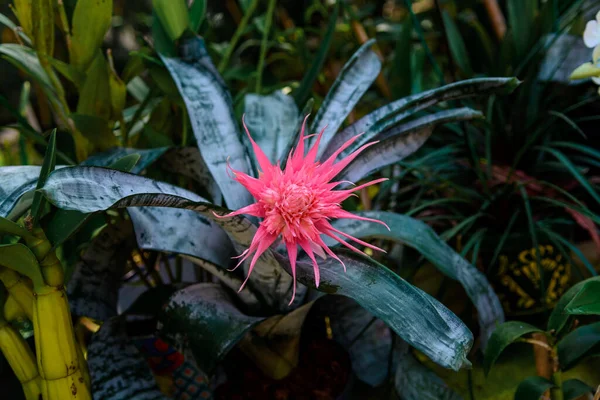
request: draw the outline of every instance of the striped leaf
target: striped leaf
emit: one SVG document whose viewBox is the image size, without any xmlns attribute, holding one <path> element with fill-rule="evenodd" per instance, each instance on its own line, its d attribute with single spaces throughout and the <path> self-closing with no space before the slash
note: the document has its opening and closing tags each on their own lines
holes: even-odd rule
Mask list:
<svg viewBox="0 0 600 400">
<path fill-rule="evenodd" d="M 357 238 L 375 237 L 392 240 L 400 241 L 416 249 L 445 275 L 460 282 L 473 302 L 478 311 L 479 324 L 481 329 L 483 342 L 486 342 L 497 324 L 504 321 L 503 310 L 498 298 L 484 275 L 449 246 L 427 225 L 420 221 L 404 215 L 388 212 L 371 211 L 356 214 L 384 221 L 390 226 L 391 232 L 381 225 L 352 220 L 338 220 L 333 223 L 334 227 Z"/>
<path fill-rule="evenodd" d="M 420 93 L 397 100 L 377 109 L 336 134 L 330 142 L 326 143 L 326 149 L 323 154 L 322 158 L 328 157 L 345 142 L 354 136 L 365 133 L 342 154 L 348 154 L 372 139 L 377 135 L 418 112 L 439 103 L 468 97 L 496 93 L 510 93 L 517 87 L 520 82 L 517 78 L 476 78 L 453 83 L 445 86 Z"/>
<path fill-rule="evenodd" d="M 88 348 L 88 363 L 94 400 L 121 400 L 125 399 L 146 400 L 165 400 L 169 398 L 162 393 L 157 386 L 156 381 L 146 360 L 126 334 L 122 319 L 116 317 L 105 322 L 97 333 L 93 335 Z"/>
<path fill-rule="evenodd" d="M 312 132 L 319 131 L 326 127 L 322 140 L 322 144 L 327 144 L 337 131 L 354 107 L 376 78 L 381 70 L 381 63 L 378 57 L 370 48 L 375 42 L 374 40 L 369 40 L 358 49 L 343 67 L 339 75 L 331 87 L 312 123 L 310 127 Z M 323 153 L 325 147 L 321 147 L 319 155 Z"/>
<path fill-rule="evenodd" d="M 480 112 L 467 108 L 461 108 L 437 112 L 391 128 L 381 133 L 373 139 L 381 141 L 370 147 L 362 153 L 340 174 L 339 179 L 356 182 L 386 166 L 391 165 L 407 157 L 419 149 L 431 135 L 436 126 L 448 123 L 483 118 Z"/>
<path fill-rule="evenodd" d="M 218 74 L 207 53 L 203 40 L 197 36 L 186 40 L 180 49 L 183 54 L 183 58 L 173 58 L 161 55 L 162 59 L 176 84 L 185 103 L 200 152 L 216 182 L 219 186 L 228 207 L 236 210 L 251 203 L 251 197 L 244 187 L 229 177 L 226 166 L 228 162 L 234 170 L 249 173 L 248 155 L 241 141 L 239 127 L 235 120 L 231 97 L 221 78 Z"/>
<path fill-rule="evenodd" d="M 383 265 L 345 249 L 340 249 L 335 251 L 346 267 L 346 272 L 337 260 L 329 258 L 320 262 L 321 281 L 318 290 L 330 294 L 344 295 L 351 298 L 376 317 L 382 320 L 405 341 L 421 351 L 441 366 L 458 370 L 462 367 L 467 367 L 471 364 L 466 358 L 473 342 L 473 335 L 459 318 L 438 301 L 421 290 L 413 286 Z M 306 256 L 297 261 L 297 281 L 315 288 L 312 263 Z M 283 255 L 275 254 L 289 272 L 289 262 Z"/>
</svg>

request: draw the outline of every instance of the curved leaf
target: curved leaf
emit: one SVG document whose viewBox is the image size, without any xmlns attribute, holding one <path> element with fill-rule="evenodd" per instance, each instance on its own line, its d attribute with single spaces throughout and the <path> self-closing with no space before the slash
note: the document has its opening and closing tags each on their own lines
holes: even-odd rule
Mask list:
<svg viewBox="0 0 600 400">
<path fill-rule="evenodd" d="M 567 305 L 566 308 L 566 312 L 572 315 L 581 315 L 600 314 L 600 281 L 592 281 L 594 280 L 584 283 L 583 287 Z"/>
<path fill-rule="evenodd" d="M 234 304 L 233 299 L 220 284 L 210 283 L 199 283 L 180 290 L 172 296 L 160 317 L 159 332 L 168 341 L 179 349 L 189 349 L 194 356 L 196 362 L 200 368 L 208 373 L 212 372 L 217 363 L 233 346 L 239 342 L 250 329 L 265 318 L 244 315 Z"/>
<path fill-rule="evenodd" d="M 472 345 L 473 335 L 460 319 L 435 299 L 407 282 L 381 264 L 341 248 L 336 253 L 346 266 L 346 273 L 338 261 L 329 258 L 320 262 L 321 283 L 318 290 L 330 294 L 337 294 L 350 297 L 376 317 L 381 319 L 404 340 L 424 353 L 439 365 L 456 370 L 471 365 L 466 357 Z M 304 258 L 297 263 L 297 279 L 304 284 L 315 288 L 312 263 Z M 289 261 L 279 253 L 275 255 L 289 272 Z"/>
<path fill-rule="evenodd" d="M 436 126 L 447 123 L 452 122 L 483 118 L 480 112 L 467 108 L 462 108 L 443 111 L 422 117 L 404 124 L 393 127 L 381 133 L 374 138 L 378 143 L 368 148 L 362 153 L 341 172 L 339 179 L 356 182 L 368 175 L 384 167 L 395 163 L 412 154 L 422 146 L 432 133 Z"/>
<path fill-rule="evenodd" d="M 311 125 L 311 133 L 325 128 L 321 143 L 323 144 L 319 151 L 319 157 L 327 145 L 354 107 L 376 78 L 381 70 L 381 62 L 378 57 L 370 48 L 376 40 L 369 40 L 357 50 L 343 67 L 324 100 Z"/>
<path fill-rule="evenodd" d="M 127 209 L 134 225 L 138 246 L 143 249 L 177 253 L 201 258 L 223 268 L 228 268 L 231 263 L 231 258 L 236 255 L 227 234 L 211 220 L 191 210 L 160 207 L 138 207 Z"/>
<path fill-rule="evenodd" d="M 443 380 L 432 371 L 418 361 L 411 353 L 406 343 L 401 343 L 399 347 L 401 350 L 397 352 L 398 361 L 396 367 L 397 368 L 394 379 L 394 384 L 397 394 L 404 400 L 462 400 L 463 398 L 451 389 L 448 386 Z"/>
<path fill-rule="evenodd" d="M 74 315 L 89 317 L 100 321 L 104 321 L 117 315 L 118 292 L 129 252 L 133 245 L 131 223 L 124 221 L 118 224 L 107 225 L 89 244 L 80 261 L 75 267 L 73 275 L 68 283 L 67 288 L 71 310 Z"/>
<path fill-rule="evenodd" d="M 542 331 L 536 327 L 526 323 L 515 321 L 511 321 L 502 324 L 494 331 L 489 340 L 484 355 L 484 369 L 486 376 L 497 359 L 507 346 L 526 334 Z"/>
<path fill-rule="evenodd" d="M 382 320 L 378 319 L 352 299 L 344 296 L 326 296 L 319 299 L 316 306 L 320 312 L 330 318 L 333 339 L 344 347 L 349 354 L 351 359 L 353 371 L 360 380 L 372 386 L 377 386 L 383 383 L 388 375 L 388 361 L 392 348 L 392 333 Z"/>
<path fill-rule="evenodd" d="M 54 170 L 55 166 L 56 156 L 55 152 L 56 148 L 56 128 L 51 133 L 44 157 L 43 164 L 41 168 L 36 187 L 38 189 L 42 187 L 49 174 Z M 45 200 L 40 192 L 36 192 L 33 197 L 31 209 L 31 214 L 33 217 L 33 222 L 34 226 L 38 226 L 41 217 L 44 210 Z"/>
<path fill-rule="evenodd" d="M 388 212 L 371 211 L 358 213 L 356 215 L 377 219 L 383 221 L 390 226 L 391 232 L 381 225 L 353 220 L 338 220 L 333 222 L 334 227 L 355 237 L 376 237 L 400 241 L 416 249 L 445 275 L 460 282 L 475 305 L 478 311 L 479 324 L 482 332 L 482 338 L 485 342 L 498 323 L 504 322 L 503 309 L 494 291 L 484 275 L 446 244 L 428 225 L 418 220 L 404 215 Z M 326 239 L 326 243 L 332 243 Z"/>
<path fill-rule="evenodd" d="M 248 220 L 240 216 L 222 219 L 214 216 L 213 211 L 223 215 L 229 211 L 206 202 L 198 195 L 178 187 L 139 176 L 97 167 L 71 167 L 52 173 L 42 191 L 57 207 L 85 212 L 92 212 L 115 208 L 138 207 L 144 206 L 180 208 L 195 211 L 209 218 L 227 232 L 233 241 L 243 247 L 249 246 L 256 230 L 255 226 Z M 267 251 L 260 259 L 250 277 L 250 286 L 262 293 L 269 304 L 276 307 L 283 307 L 283 299 L 291 297 L 292 282 L 290 276 L 284 273 L 271 252 Z M 295 305 L 302 301 L 304 288 L 299 286 Z M 187 226 L 181 225 L 179 233 L 184 238 L 188 236 Z"/>
<path fill-rule="evenodd" d="M 571 301 L 579 292 L 584 285 L 588 282 L 595 281 L 600 281 L 600 277 L 594 277 L 587 280 L 579 282 L 566 291 L 556 304 L 548 320 L 548 324 L 547 329 L 550 331 L 554 330 L 557 337 L 565 327 L 571 318 L 571 316 L 566 309 L 567 306 Z"/>
<path fill-rule="evenodd" d="M 37 259 L 28 247 L 20 243 L 16 243 L 12 244 L 8 244 L 0 245 L 0 267 L 5 267 L 13 270 L 21 274 L 30 278 L 35 289 L 40 288 L 45 284 Z"/>
<path fill-rule="evenodd" d="M 578 379 L 570 379 L 563 382 L 563 386 L 564 400 L 575 400 L 586 394 L 593 392 L 593 388 L 585 383 Z"/>
<path fill-rule="evenodd" d="M 113 0 L 78 0 L 75 5 L 72 18 L 71 42 L 70 51 L 70 63 L 85 71 L 87 67 L 92 61 L 97 51 L 102 45 L 105 35 L 111 24 Z M 91 14 L 95 17 L 90 18 Z"/>
<path fill-rule="evenodd" d="M 563 370 L 571 369 L 581 360 L 585 357 L 597 354 L 600 350 L 600 321 L 592 324 L 582 326 L 567 334 L 563 339 L 559 341 L 557 347 L 560 365 Z"/>
<path fill-rule="evenodd" d="M 477 78 L 457 82 L 400 99 L 377 109 L 336 134 L 327 145 L 321 159 L 328 157 L 344 143 L 355 135 L 364 134 L 341 154 L 345 155 L 355 150 L 363 144 L 371 140 L 378 134 L 419 111 L 442 102 L 480 95 L 485 95 L 493 93 L 511 93 L 521 82 L 515 78 Z"/>
<path fill-rule="evenodd" d="M 228 176 L 226 166 L 228 162 L 234 170 L 249 173 L 249 168 L 246 151 L 240 139 L 240 132 L 236 123 L 230 95 L 208 56 L 203 40 L 197 36 L 189 39 L 182 45 L 181 49 L 184 53 L 182 59 L 172 58 L 161 55 L 162 59 L 174 80 L 186 105 L 196 139 L 203 158 L 220 188 L 228 207 L 237 209 L 250 204 L 251 200 L 250 194 L 239 184 Z"/>
<path fill-rule="evenodd" d="M 543 377 L 537 376 L 532 376 L 523 380 L 519 385 L 515 393 L 514 400 L 537 400 L 548 390 L 556 386 L 552 382 L 547 379 Z"/>
<path fill-rule="evenodd" d="M 25 199 L 21 199 L 25 194 L 31 192 L 35 189 L 36 183 L 40 173 L 41 167 L 37 166 L 10 166 L 0 168 L 0 216 L 5 217 L 12 220 L 19 217 L 31 204 L 33 197 L 33 192 Z"/>
<path fill-rule="evenodd" d="M 123 320 L 116 317 L 105 322 L 97 333 L 93 335 L 88 348 L 88 363 L 94 400 L 120 400 L 124 399 L 147 400 L 168 400 L 167 396 L 163 395 L 157 386 L 156 381 L 146 360 L 127 336 L 122 325 Z"/>
<path fill-rule="evenodd" d="M 291 96 L 283 94 L 280 90 L 269 95 L 247 94 L 244 98 L 244 104 L 245 122 L 254 139 L 272 163 L 275 163 L 286 156 L 283 152 L 285 151 L 287 145 L 296 132 L 294 123 L 299 117 L 299 111 Z"/>
</svg>

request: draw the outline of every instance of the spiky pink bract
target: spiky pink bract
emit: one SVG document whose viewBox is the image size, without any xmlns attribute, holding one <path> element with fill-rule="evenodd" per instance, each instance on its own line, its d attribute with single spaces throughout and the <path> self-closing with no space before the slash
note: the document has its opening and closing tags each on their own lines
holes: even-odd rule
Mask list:
<svg viewBox="0 0 600 400">
<path fill-rule="evenodd" d="M 339 261 L 345 269 L 345 265 L 321 239 L 321 235 L 327 235 L 352 250 L 361 254 L 366 254 L 337 235 L 353 240 L 360 245 L 379 251 L 383 250 L 338 230 L 329 223 L 330 219 L 345 218 L 369 221 L 388 226 L 380 221 L 355 215 L 342 209 L 340 204 L 356 191 L 386 180 L 386 178 L 377 179 L 348 190 L 332 190 L 343 181 L 330 181 L 337 175 L 364 150 L 377 142 L 373 142 L 366 144 L 336 163 L 335 159 L 361 135 L 351 138 L 324 162 L 316 161 L 318 148 L 324 129 L 319 134 L 314 144 L 305 155 L 305 127 L 308 115 L 304 120 L 296 149 L 291 150 L 284 171 L 279 164 L 273 165 L 253 139 L 245 124 L 243 124 L 251 143 L 261 170 L 258 179 L 232 169 L 235 180 L 242 184 L 252 195 L 257 202 L 226 215 L 225 217 L 246 214 L 263 218 L 249 248 L 242 253 L 236 268 L 253 254 L 247 277 L 240 289 L 244 287 L 259 257 L 280 235 L 287 249 L 294 281 L 291 304 L 294 299 L 296 291 L 296 264 L 298 245 L 303 249 L 312 261 L 316 286 L 319 287 L 320 275 L 315 253 L 324 259 L 328 255 Z"/>
</svg>

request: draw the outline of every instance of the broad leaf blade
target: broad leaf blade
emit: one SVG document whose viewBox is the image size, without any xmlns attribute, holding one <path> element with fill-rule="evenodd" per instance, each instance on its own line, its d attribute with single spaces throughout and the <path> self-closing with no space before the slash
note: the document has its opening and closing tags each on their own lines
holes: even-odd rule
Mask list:
<svg viewBox="0 0 600 400">
<path fill-rule="evenodd" d="M 370 147 L 363 152 L 342 171 L 339 179 L 356 182 L 368 175 L 386 166 L 391 165 L 407 157 L 420 148 L 431 135 L 436 126 L 451 122 L 462 121 L 483 118 L 481 113 L 468 108 L 443 111 L 408 122 L 389 129 L 374 138 L 380 142 Z"/>
<path fill-rule="evenodd" d="M 73 315 L 89 317 L 100 321 L 104 321 L 117 315 L 118 293 L 128 255 L 133 245 L 131 223 L 124 221 L 120 223 L 108 225 L 92 240 L 76 266 L 73 275 L 68 284 L 68 294 Z"/>
<path fill-rule="evenodd" d="M 350 297 L 376 317 L 382 320 L 404 340 L 424 353 L 439 365 L 456 370 L 471 365 L 466 357 L 474 340 L 472 334 L 460 319 L 435 299 L 407 282 L 381 264 L 346 250 L 338 250 L 337 254 L 346 266 L 346 273 L 338 261 L 329 258 L 319 263 L 321 280 L 318 290 L 331 294 L 337 294 Z M 314 288 L 313 266 L 308 260 L 300 259 L 297 265 L 297 280 Z M 279 260 L 290 272 L 288 260 L 284 256 L 277 254 Z"/>
<path fill-rule="evenodd" d="M 564 400 L 575 400 L 586 394 L 592 393 L 594 389 L 585 383 L 578 379 L 570 379 L 564 382 L 563 381 L 563 386 Z"/>
<path fill-rule="evenodd" d="M 443 10 L 442 13 L 443 24 L 453 60 L 460 69 L 462 73 L 468 77 L 473 76 L 473 71 L 470 63 L 470 59 L 466 49 L 465 43 L 461 35 L 459 30 L 454 21 L 447 11 Z"/>
<path fill-rule="evenodd" d="M 181 208 L 195 211 L 209 218 L 226 231 L 234 242 L 243 247 L 249 246 L 256 230 L 255 226 L 245 218 L 239 216 L 231 218 L 217 218 L 213 213 L 226 214 L 227 210 L 209 203 L 196 194 L 172 185 L 142 177 L 117 171 L 94 167 L 74 167 L 66 169 L 63 174 L 56 170 L 50 177 L 43 190 L 45 194 L 57 207 L 84 212 L 94 212 L 113 208 L 138 207 L 144 206 Z M 279 264 L 270 251 L 266 251 L 250 276 L 250 284 L 253 288 L 262 292 L 266 300 L 273 306 L 282 307 L 283 299 L 291 296 L 292 285 L 291 277 L 283 272 Z M 186 239 L 189 234 L 186 225 L 181 225 L 178 236 Z M 300 287 L 296 303 L 301 301 L 304 288 Z"/>
<path fill-rule="evenodd" d="M 400 343 L 400 350 L 396 355 L 398 359 L 394 381 L 394 385 L 397 393 L 404 400 L 463 400 L 463 398 L 452 390 L 448 386 L 443 380 L 432 371 L 418 361 L 411 353 L 406 343 Z"/>
<path fill-rule="evenodd" d="M 600 350 L 600 321 L 592 324 L 582 326 L 567 334 L 563 339 L 559 341 L 557 347 L 559 360 L 562 370 L 566 370 L 573 367 L 585 357 L 598 354 Z"/>
<path fill-rule="evenodd" d="M 72 25 L 70 53 L 70 63 L 85 71 L 94 58 L 96 53 L 103 43 L 104 37 L 111 24 L 113 0 L 78 0 L 75 5 L 72 18 Z"/>
<path fill-rule="evenodd" d="M 284 151 L 287 145 L 295 133 L 295 125 L 290 122 L 298 120 L 299 114 L 298 108 L 291 97 L 284 94 L 280 90 L 269 95 L 247 94 L 244 98 L 244 102 L 245 122 L 253 138 L 273 164 L 285 157 Z"/>
<path fill-rule="evenodd" d="M 41 167 L 37 166 L 10 166 L 0 168 L 0 216 L 10 219 L 14 219 L 22 214 L 31 204 L 34 194 L 29 192 L 34 190 L 40 173 Z M 29 197 L 21 199 L 26 193 L 30 193 Z"/>
<path fill-rule="evenodd" d="M 374 387 L 383 383 L 388 376 L 389 372 L 387 366 L 392 348 L 392 332 L 383 321 L 377 318 L 353 300 L 344 296 L 325 296 L 317 301 L 316 307 L 320 314 L 324 314 L 330 318 L 332 334 L 333 339 L 345 348 L 351 359 L 353 371 L 360 380 Z"/>
<path fill-rule="evenodd" d="M 567 312 L 566 307 L 586 283 L 593 281 L 600 282 L 600 277 L 594 277 L 585 281 L 579 282 L 564 293 L 555 306 L 548 320 L 548 325 L 547 327 L 549 331 L 554 330 L 557 337 L 567 325 L 572 316 Z"/>
<path fill-rule="evenodd" d="M 324 100 L 311 125 L 311 133 L 319 131 L 326 128 L 322 138 L 322 146 L 318 154 L 322 154 L 326 146 L 342 124 L 345 119 L 376 78 L 381 70 L 381 63 L 378 56 L 369 48 L 374 44 L 375 40 L 369 40 L 357 50 L 343 67 Z"/>
<path fill-rule="evenodd" d="M 515 321 L 510 321 L 499 326 L 493 333 L 488 342 L 488 344 L 485 350 L 484 367 L 485 374 L 487 374 L 497 359 L 507 346 L 526 334 L 537 332 L 543 332 L 538 328 L 526 323 Z"/>
<path fill-rule="evenodd" d="M 169 399 L 157 387 L 156 381 L 146 360 L 127 336 L 124 327 L 122 326 L 123 320 L 118 317 L 105 322 L 97 333 L 93 335 L 88 348 L 88 364 L 91 378 L 92 390 L 95 400 L 117 400 L 121 399 L 164 400 Z"/>
<path fill-rule="evenodd" d="M 342 154 L 347 154 L 357 149 L 363 144 L 371 140 L 378 134 L 391 127 L 397 123 L 419 111 L 441 102 L 459 99 L 472 96 L 496 93 L 511 93 L 521 82 L 515 78 L 476 78 L 453 83 L 448 85 L 403 98 L 388 104 L 372 112 L 336 134 L 327 145 L 321 159 L 328 157 L 352 137 L 365 133 Z"/>
<path fill-rule="evenodd" d="M 240 139 L 240 132 L 236 123 L 230 95 L 208 56 L 203 40 L 197 36 L 188 40 L 182 47 L 184 58 L 180 59 L 161 56 L 162 59 L 174 80 L 186 105 L 201 154 L 220 188 L 228 207 L 238 209 L 251 203 L 251 197 L 244 187 L 228 176 L 226 166 L 228 161 L 232 168 L 238 171 L 248 173 L 247 153 Z"/>
<path fill-rule="evenodd" d="M 537 400 L 548 390 L 555 386 L 552 382 L 547 379 L 543 377 L 537 376 L 532 376 L 523 380 L 519 385 L 515 393 L 514 400 Z"/>
<path fill-rule="evenodd" d="M 416 249 L 445 275 L 460 282 L 475 305 L 478 311 L 478 316 L 483 338 L 485 342 L 497 324 L 504 321 L 504 314 L 500 303 L 494 291 L 484 275 L 451 248 L 426 224 L 418 220 L 397 213 L 372 211 L 359 213 L 357 215 L 383 221 L 390 226 L 391 232 L 379 224 L 369 223 L 353 220 L 338 220 L 333 222 L 334 227 L 354 237 L 375 237 L 400 241 Z M 326 243 L 334 244 L 333 242 L 326 240 Z"/>
<path fill-rule="evenodd" d="M 30 278 L 33 282 L 34 288 L 40 288 L 44 285 L 44 281 L 37 259 L 28 247 L 19 243 L 12 244 L 0 245 L 0 267 L 6 267 Z"/>
<path fill-rule="evenodd" d="M 600 281 L 593 281 L 586 282 L 581 289 L 570 302 L 566 305 L 566 312 L 573 315 L 581 315 L 600 314 Z"/>
<path fill-rule="evenodd" d="M 171 298 L 160 318 L 159 333 L 179 349 L 189 349 L 195 356 L 195 361 L 201 369 L 209 373 L 213 370 L 217 363 L 251 328 L 265 318 L 248 316 L 239 311 L 235 305 L 233 299 L 221 285 L 212 283 L 200 283 L 188 287 L 177 292 Z"/>
</svg>

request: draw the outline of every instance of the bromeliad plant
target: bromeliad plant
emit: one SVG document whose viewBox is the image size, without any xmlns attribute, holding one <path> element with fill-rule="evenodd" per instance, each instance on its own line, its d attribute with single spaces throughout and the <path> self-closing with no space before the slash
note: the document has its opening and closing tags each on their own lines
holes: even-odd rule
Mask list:
<svg viewBox="0 0 600 400">
<path fill-rule="evenodd" d="M 72 314 L 94 320 L 99 327 L 86 351 L 85 342 L 77 337 L 90 366 L 91 390 L 95 398 L 129 397 L 142 392 L 161 398 L 147 368 L 134 357 L 138 354 L 121 327 L 124 317 L 117 313 L 117 294 L 128 263 L 127 254 L 133 254 L 130 274 L 154 287 L 146 293 L 154 302 L 150 314 L 160 313 L 159 333 L 193 359 L 197 365 L 210 374 L 236 342 L 270 375 L 281 378 L 297 363 L 297 348 L 281 367 L 281 355 L 270 350 L 269 339 L 282 332 L 298 337 L 302 324 L 316 297 L 334 293 L 354 299 L 359 306 L 330 313 L 333 324 L 361 310 L 384 322 L 397 335 L 444 367 L 458 369 L 468 364 L 467 356 L 474 337 L 464 323 L 444 306 L 379 263 L 362 255 L 374 247 L 366 238 L 400 241 L 417 249 L 445 275 L 462 283 L 477 309 L 481 336 L 484 341 L 504 313 L 485 276 L 451 249 L 426 224 L 405 215 L 382 211 L 346 212 L 339 203 L 354 191 L 386 179 L 386 167 L 415 152 L 441 123 L 481 119 L 481 113 L 469 108 L 442 108 L 443 103 L 475 95 L 511 92 L 519 82 L 510 78 L 471 79 L 397 100 L 340 129 L 350 112 L 379 74 L 382 64 L 366 42 L 342 69 L 311 123 L 300 129 L 311 103 L 300 113 L 292 98 L 280 92 L 246 95 L 244 103 L 249 133 L 245 140 L 236 121 L 230 96 L 208 54 L 203 40 L 190 32 L 185 17 L 172 19 L 158 12 L 162 25 L 185 23 L 183 29 L 164 28 L 179 56 L 162 54 L 151 59 L 156 73 L 176 89 L 171 95 L 191 126 L 199 148 L 144 150 L 119 147 L 86 159 L 78 166 L 54 166 L 55 145 L 50 140 L 44 165 L 0 168 L 0 215 L 14 231 L 3 231 L 9 252 L 33 253 L 34 257 L 4 266 L 30 277 L 34 293 L 52 293 L 53 302 L 62 293 L 62 298 L 39 319 L 32 309 L 35 343 L 65 340 L 63 356 L 84 371 L 83 356 L 72 357 L 72 329 L 65 310 L 66 297 L 60 290 L 65 280 L 53 251 L 62 250 Z M 165 253 L 183 254 L 219 280 L 165 288 L 154 258 L 143 271 L 135 260 Z M 382 382 L 389 371 L 382 376 L 379 359 L 368 368 L 360 367 L 370 352 L 351 353 L 357 377 L 374 386 Z M 152 163 L 159 159 L 169 173 L 193 178 L 203 197 L 180 186 L 138 175 L 144 171 L 153 176 L 169 177 Z M 244 281 L 244 274 L 225 272 L 238 249 L 247 284 L 236 296 Z M 65 334 L 57 338 L 57 329 L 38 330 L 49 317 L 60 316 Z M 31 231 L 11 225 L 8 220 L 18 221 L 29 211 L 36 227 Z M 37 351 L 41 381 L 52 367 L 41 348 Z M 376 180 L 347 190 L 333 190 L 376 174 Z M 388 354 L 392 353 L 391 333 L 380 344 Z M 73 242 L 88 246 L 82 256 L 72 250 Z M 263 218 L 258 229 L 254 220 L 240 216 L 243 212 Z M 43 242 L 46 250 L 36 250 L 31 234 Z M 130 224 L 134 227 L 137 249 L 132 252 Z M 154 121 L 133 116 L 136 124 L 152 125 Z M 337 235 L 356 238 L 357 248 Z M 124 122 L 113 126 L 123 136 Z M 334 248 L 338 241 L 353 251 Z M 317 264 L 314 254 L 329 256 Z M 285 247 L 274 241 L 281 233 Z M 228 176 L 228 162 L 236 179 Z M 263 340 L 247 341 L 248 334 Z M 297 243 L 307 254 L 297 254 Z M 139 306 L 128 314 L 142 313 Z M 382 220 L 389 228 L 373 223 Z M 305 134 L 321 131 L 317 137 Z"/>
</svg>

